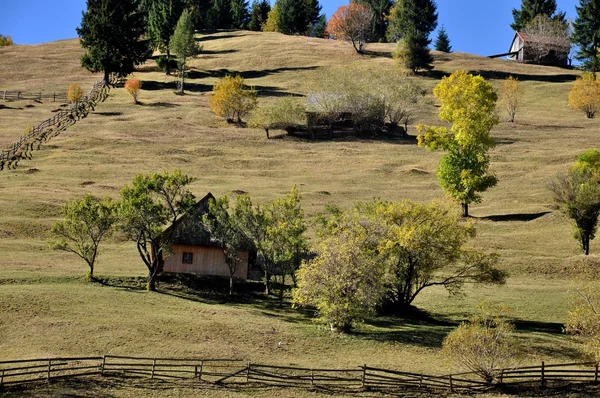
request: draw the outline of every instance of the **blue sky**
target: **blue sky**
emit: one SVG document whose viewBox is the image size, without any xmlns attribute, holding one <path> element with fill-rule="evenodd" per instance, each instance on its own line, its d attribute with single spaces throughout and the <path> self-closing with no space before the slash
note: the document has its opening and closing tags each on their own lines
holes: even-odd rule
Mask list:
<svg viewBox="0 0 600 398">
<path fill-rule="evenodd" d="M 448 32 L 453 50 L 482 55 L 497 54 L 507 52 L 513 35 L 509 25 L 512 21 L 511 9 L 520 7 L 522 0 L 437 0 L 439 19 L 439 23 L 444 25 Z M 81 21 L 81 13 L 86 7 L 86 0 L 0 0 L 0 34 L 11 36 L 16 44 L 34 44 L 77 37 L 75 29 Z M 349 0 L 320 0 L 324 11 L 329 18 L 339 6 L 347 4 Z M 579 0 L 557 0 L 558 8 L 566 12 L 569 18 L 576 19 L 575 6 Z"/>
</svg>

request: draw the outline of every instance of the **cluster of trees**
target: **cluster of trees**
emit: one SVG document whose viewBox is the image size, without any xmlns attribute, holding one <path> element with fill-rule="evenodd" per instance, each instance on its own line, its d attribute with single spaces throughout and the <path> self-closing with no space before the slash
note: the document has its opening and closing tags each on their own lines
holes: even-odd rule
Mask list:
<svg viewBox="0 0 600 398">
<path fill-rule="evenodd" d="M 325 27 L 327 19 L 325 15 L 321 13 L 322 7 L 317 0 L 276 0 L 272 9 L 268 13 L 267 18 L 261 30 L 267 31 L 280 32 L 286 34 L 294 34 L 318 37 L 324 37 Z"/>
<path fill-rule="evenodd" d="M 316 307 L 320 316 L 335 331 L 349 331 L 353 323 L 373 314 L 378 310 L 394 313 L 404 312 L 424 289 L 433 286 L 442 286 L 452 293 L 458 293 L 465 283 L 504 283 L 505 273 L 496 268 L 497 255 L 487 254 L 467 246 L 469 239 L 475 236 L 475 230 L 471 222 L 463 222 L 459 214 L 446 205 L 438 202 L 424 203 L 405 201 L 398 203 L 375 201 L 367 203 L 358 203 L 351 209 L 344 211 L 336 207 L 330 206 L 327 213 L 319 217 L 317 256 L 302 265 L 298 273 L 298 287 L 294 292 L 294 302 L 298 305 L 310 305 Z"/>
</svg>

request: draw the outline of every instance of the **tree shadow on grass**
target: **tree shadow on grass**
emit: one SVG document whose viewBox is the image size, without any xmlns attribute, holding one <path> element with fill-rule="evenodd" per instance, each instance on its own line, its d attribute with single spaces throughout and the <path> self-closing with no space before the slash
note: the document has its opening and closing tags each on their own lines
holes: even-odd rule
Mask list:
<svg viewBox="0 0 600 398">
<path fill-rule="evenodd" d="M 199 37 L 196 37 L 195 40 L 197 42 L 203 42 L 221 39 L 236 38 L 242 37 L 248 35 L 243 33 L 237 34 L 224 34 L 218 35 L 218 34 L 223 32 L 221 32 L 214 30 L 205 30 L 200 33 L 203 34 Z"/>
<path fill-rule="evenodd" d="M 163 82 L 150 80 L 148 81 L 144 81 L 143 89 L 149 91 L 170 90 L 174 92 L 177 88 L 177 85 L 175 81 L 167 82 Z M 184 81 L 184 91 L 195 92 L 205 92 L 212 91 L 212 85 L 203 84 L 192 82 Z"/>
<path fill-rule="evenodd" d="M 540 218 L 548 214 L 551 214 L 551 211 L 542 211 L 544 212 L 532 213 L 521 213 L 501 215 L 495 215 L 480 217 L 471 217 L 476 219 L 485 220 L 496 222 L 509 222 L 513 221 L 526 222 L 535 220 Z"/>
<path fill-rule="evenodd" d="M 211 55 L 228 54 L 235 53 L 239 52 L 239 50 L 233 49 L 228 49 L 226 50 L 202 50 L 199 55 L 201 56 L 206 55 Z"/>
<path fill-rule="evenodd" d="M 389 58 L 389 59 L 393 58 L 392 52 L 386 51 L 378 51 L 368 50 L 364 50 L 362 55 L 374 58 L 380 57 Z"/>
<path fill-rule="evenodd" d="M 475 75 L 479 75 L 486 79 L 504 80 L 511 76 L 518 79 L 520 81 L 529 81 L 544 82 L 559 83 L 572 82 L 576 80 L 577 76 L 572 74 L 552 74 L 548 75 L 530 74 L 514 73 L 497 71 L 479 70 L 469 70 L 468 73 Z M 442 78 L 450 76 L 450 73 L 435 69 L 430 71 L 419 72 L 418 75 L 437 80 L 441 80 Z"/>
<path fill-rule="evenodd" d="M 274 74 L 285 72 L 291 72 L 315 70 L 319 68 L 318 66 L 310 66 L 306 67 L 290 67 L 271 69 L 244 71 L 239 71 L 227 69 L 209 70 L 197 71 L 199 70 L 192 70 L 188 72 L 188 77 L 192 79 L 213 78 L 222 78 L 229 75 L 234 76 L 238 75 L 245 79 L 262 78 Z"/>
</svg>

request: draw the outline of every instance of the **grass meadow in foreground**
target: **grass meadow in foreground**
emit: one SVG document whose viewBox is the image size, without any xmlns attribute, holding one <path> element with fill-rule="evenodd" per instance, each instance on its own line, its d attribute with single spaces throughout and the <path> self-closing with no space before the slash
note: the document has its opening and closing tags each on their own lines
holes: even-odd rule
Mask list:
<svg viewBox="0 0 600 398">
<path fill-rule="evenodd" d="M 282 136 L 267 140 L 264 132 L 227 124 L 208 110 L 208 95 L 218 77 L 239 73 L 259 92 L 259 103 L 269 103 L 285 95 L 307 94 L 322 68 L 356 62 L 391 69 L 393 44 L 370 44 L 367 56 L 355 55 L 348 44 L 318 39 L 239 31 L 199 35 L 204 52 L 192 62 L 184 96 L 175 95 L 175 79 L 158 71 L 150 60 L 134 75 L 144 81 L 138 106 L 118 87 L 94 112 L 33 153 L 33 159 L 21 161 L 17 169 L 0 171 L 0 350 L 2 359 L 68 355 L 115 354 L 162 356 L 225 357 L 275 364 L 309 366 L 347 366 L 372 365 L 426 373 L 447 373 L 454 370 L 438 353 L 443 339 L 452 328 L 469 317 L 480 299 L 507 303 L 523 346 L 524 363 L 580 361 L 578 345 L 560 330 L 569 306 L 565 260 L 579 255 L 568 221 L 553 209 L 547 186 L 548 179 L 571 164 L 577 154 L 598 144 L 599 122 L 567 108 L 568 91 L 579 72 L 553 68 L 518 64 L 468 55 L 435 53 L 435 70 L 420 79 L 429 93 L 442 76 L 461 68 L 485 76 L 497 87 L 509 74 L 521 79 L 525 94 L 514 123 L 503 122 L 491 132 L 498 144 L 491 154 L 491 168 L 500 180 L 498 186 L 485 193 L 483 203 L 470 207 L 479 233 L 474 245 L 499 252 L 502 267 L 512 274 L 505 287 L 467 288 L 464 298 L 449 298 L 442 289 L 425 290 L 414 303 L 428 314 L 415 318 L 377 318 L 363 325 L 351 336 L 333 335 L 306 314 L 292 309 L 287 302 L 280 308 L 277 299 L 253 295 L 232 301 L 163 284 L 157 293 L 148 293 L 139 287 L 145 271 L 133 244 L 115 238 L 102 247 L 96 273 L 106 284 L 82 282 L 85 265 L 74 256 L 47 250 L 48 229 L 58 217 L 61 205 L 86 193 L 117 198 L 119 190 L 137 174 L 180 168 L 198 180 L 190 187 L 199 198 L 209 191 L 216 195 L 246 192 L 259 202 L 287 193 L 294 183 L 299 187 L 306 216 L 316 215 L 329 202 L 348 208 L 354 201 L 378 198 L 396 201 L 406 198 L 421 201 L 444 198 L 435 174 L 440 153 L 430 153 L 411 142 L 356 138 L 314 142 Z M 70 82 L 80 83 L 85 90 L 101 76 L 88 74 L 78 66 L 81 50 L 76 39 L 35 46 L 0 47 L 0 89 L 34 91 L 64 90 Z M 0 145 L 9 145 L 30 126 L 51 116 L 59 103 L 0 102 Z M 425 106 L 418 122 L 439 124 L 433 96 L 428 94 L 431 105 Z M 591 253 L 600 251 L 599 243 L 592 241 Z M 499 105 L 501 120 L 507 118 Z"/>
</svg>

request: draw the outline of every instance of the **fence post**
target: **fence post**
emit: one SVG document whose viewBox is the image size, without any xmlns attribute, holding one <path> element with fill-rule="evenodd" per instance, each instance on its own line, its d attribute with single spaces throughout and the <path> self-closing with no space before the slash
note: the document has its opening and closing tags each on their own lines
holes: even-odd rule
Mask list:
<svg viewBox="0 0 600 398">
<path fill-rule="evenodd" d="M 16 98 L 17 101 L 21 100 L 20 99 L 20 93 L 21 92 L 17 91 Z"/>
<path fill-rule="evenodd" d="M 419 381 L 419 388 L 423 387 L 422 386 L 423 379 L 423 375 L 421 375 Z"/>
<path fill-rule="evenodd" d="M 156 358 L 153 359 L 151 375 L 151 379 L 155 378 L 154 377 L 156 362 Z"/>
<path fill-rule="evenodd" d="M 448 375 L 449 379 L 450 390 L 453 394 L 454 390 L 453 385 L 452 375 Z"/>
<path fill-rule="evenodd" d="M 53 360 L 49 359 L 48 360 L 47 377 L 47 381 L 50 382 L 51 376 L 51 361 Z"/>
<path fill-rule="evenodd" d="M 599 382 L 598 381 L 599 366 L 597 362 L 595 365 L 594 384 L 595 383 Z"/>
<path fill-rule="evenodd" d="M 314 386 L 314 369 L 311 369 L 311 386 Z"/>
<path fill-rule="evenodd" d="M 541 387 L 544 387 L 545 385 L 545 364 L 543 360 L 541 363 Z"/>
<path fill-rule="evenodd" d="M 249 361 L 247 365 L 246 378 L 246 383 L 249 383 L 249 378 L 250 374 L 251 364 Z"/>
<path fill-rule="evenodd" d="M 106 360 L 106 355 L 103 355 L 103 357 L 101 365 L 101 375 L 104 375 Z"/>
<path fill-rule="evenodd" d="M 56 102 L 56 94 L 54 91 L 53 96 L 53 102 Z"/>
<path fill-rule="evenodd" d="M 198 380 L 201 381 L 203 368 L 203 360 L 201 360 L 200 363 L 200 369 L 198 375 Z"/>
<path fill-rule="evenodd" d="M 3 383 L 4 375 L 5 371 L 3 369 L 0 373 L 0 393 L 3 389 Z"/>
<path fill-rule="evenodd" d="M 4 90 L 3 96 L 3 100 L 6 100 L 6 96 L 7 90 Z"/>
<path fill-rule="evenodd" d="M 366 380 L 366 370 L 367 366 L 365 363 L 362 368 L 361 383 L 362 388 L 365 388 Z"/>
<path fill-rule="evenodd" d="M 499 379 L 499 383 L 500 385 L 503 384 L 503 377 L 504 369 L 502 369 L 500 373 Z"/>
</svg>

